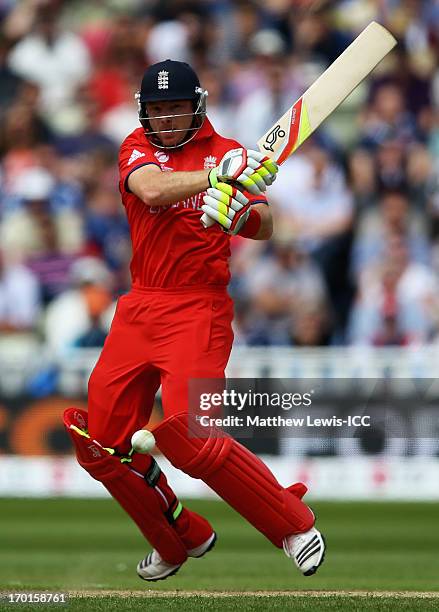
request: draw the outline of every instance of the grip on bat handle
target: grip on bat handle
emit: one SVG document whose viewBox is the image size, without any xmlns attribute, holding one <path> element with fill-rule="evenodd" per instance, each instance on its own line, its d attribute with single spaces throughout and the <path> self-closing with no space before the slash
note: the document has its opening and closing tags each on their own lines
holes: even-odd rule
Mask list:
<svg viewBox="0 0 439 612">
<path fill-rule="evenodd" d="M 205 213 L 204 212 L 201 218 L 201 222 L 205 229 L 206 229 L 212 226 L 215 222 L 215 220 L 210 217 Z"/>
</svg>

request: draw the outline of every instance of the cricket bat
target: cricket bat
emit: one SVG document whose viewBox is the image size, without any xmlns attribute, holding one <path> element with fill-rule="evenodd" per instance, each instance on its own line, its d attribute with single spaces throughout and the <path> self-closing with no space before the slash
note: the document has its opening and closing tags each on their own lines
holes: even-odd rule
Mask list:
<svg viewBox="0 0 439 612">
<path fill-rule="evenodd" d="M 322 123 L 373 70 L 382 59 L 390 52 L 397 42 L 388 30 L 376 22 L 371 22 L 347 48 L 308 89 L 285 113 L 257 142 L 259 150 L 281 165 Z M 210 226 L 216 222 L 204 213 L 201 220 L 205 228 Z"/>
</svg>

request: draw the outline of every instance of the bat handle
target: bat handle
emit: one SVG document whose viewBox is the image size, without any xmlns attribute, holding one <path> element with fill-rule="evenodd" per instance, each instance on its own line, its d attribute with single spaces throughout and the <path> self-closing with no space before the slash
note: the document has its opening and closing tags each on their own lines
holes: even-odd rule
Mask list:
<svg viewBox="0 0 439 612">
<path fill-rule="evenodd" d="M 205 213 L 204 212 L 201 218 L 201 222 L 204 227 L 206 229 L 212 226 L 215 222 L 214 220 Z"/>
</svg>

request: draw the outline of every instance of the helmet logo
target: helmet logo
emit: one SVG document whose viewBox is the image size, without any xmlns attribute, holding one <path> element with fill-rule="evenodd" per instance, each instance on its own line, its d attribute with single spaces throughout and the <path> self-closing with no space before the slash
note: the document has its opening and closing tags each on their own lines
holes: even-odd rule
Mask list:
<svg viewBox="0 0 439 612">
<path fill-rule="evenodd" d="M 160 70 L 158 74 L 158 89 L 168 89 L 168 78 L 169 72 L 164 70 Z"/>
</svg>

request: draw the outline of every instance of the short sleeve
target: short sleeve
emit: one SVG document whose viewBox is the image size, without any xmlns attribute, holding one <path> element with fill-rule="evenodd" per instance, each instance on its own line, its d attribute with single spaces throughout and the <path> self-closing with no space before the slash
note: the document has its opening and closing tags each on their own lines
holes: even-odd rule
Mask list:
<svg viewBox="0 0 439 612">
<path fill-rule="evenodd" d="M 143 166 L 151 164 L 160 168 L 160 165 L 148 145 L 143 143 L 137 138 L 131 135 L 122 143 L 119 154 L 119 171 L 120 177 L 119 188 L 122 194 L 124 192 L 130 193 L 127 185 L 128 179 L 132 172 Z"/>
</svg>

